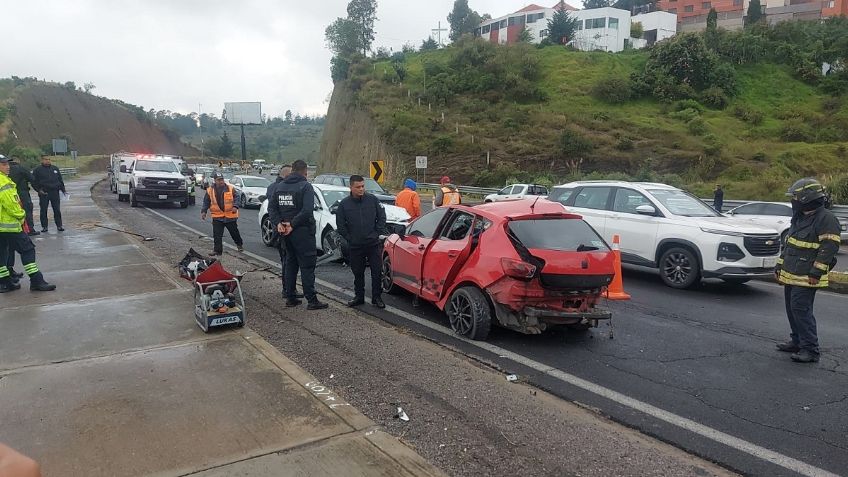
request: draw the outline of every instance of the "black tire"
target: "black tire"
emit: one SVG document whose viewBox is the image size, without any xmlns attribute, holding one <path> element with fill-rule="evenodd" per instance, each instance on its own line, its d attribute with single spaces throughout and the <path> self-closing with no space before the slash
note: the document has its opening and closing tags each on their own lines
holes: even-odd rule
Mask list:
<svg viewBox="0 0 848 477">
<path fill-rule="evenodd" d="M 321 251 L 323 255 L 331 254 L 335 252 L 336 248 L 342 248 L 341 239 L 337 231 L 327 227 L 322 234 L 321 241 L 322 246 Z M 333 261 L 337 263 L 343 260 L 344 253 L 342 253 L 342 258 Z"/>
<path fill-rule="evenodd" d="M 189 203 L 188 199 L 185 200 L 180 202 L 180 207 L 184 209 L 188 207 L 188 203 Z"/>
<path fill-rule="evenodd" d="M 721 278 L 725 283 L 735 285 L 741 285 L 746 283 L 750 281 L 752 279 L 750 278 L 725 277 L 727 278 Z"/>
<path fill-rule="evenodd" d="M 455 290 L 451 296 L 445 309 L 454 332 L 474 340 L 486 340 L 491 328 L 492 311 L 488 301 L 484 295 L 478 288 L 471 286 L 465 286 Z"/>
<path fill-rule="evenodd" d="M 138 202 L 135 197 L 133 190 L 130 190 L 129 199 L 131 207 L 138 207 Z"/>
<path fill-rule="evenodd" d="M 271 223 L 269 215 L 265 215 L 262 220 L 260 230 L 261 239 L 264 245 L 271 248 L 274 232 L 273 227 Z"/>
<path fill-rule="evenodd" d="M 700 265 L 696 255 L 690 249 L 681 247 L 672 247 L 665 251 L 662 255 L 659 262 L 659 267 L 661 279 L 667 286 L 678 289 L 685 289 L 693 287 L 700 282 L 701 274 Z"/>
<path fill-rule="evenodd" d="M 390 294 L 399 294 L 401 290 L 393 281 L 393 272 L 391 264 L 391 260 L 388 254 L 384 254 L 381 269 L 381 288 L 383 293 Z"/>
</svg>

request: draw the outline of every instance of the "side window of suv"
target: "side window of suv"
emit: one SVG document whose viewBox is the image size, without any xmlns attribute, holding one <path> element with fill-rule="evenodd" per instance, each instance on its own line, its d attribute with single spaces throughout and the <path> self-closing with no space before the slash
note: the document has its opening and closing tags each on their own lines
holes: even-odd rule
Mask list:
<svg viewBox="0 0 848 477">
<path fill-rule="evenodd" d="M 613 211 L 618 212 L 634 214 L 637 214 L 636 208 L 642 205 L 653 205 L 644 195 L 637 191 L 620 187 L 616 192 L 615 199 L 613 205 Z"/>
<path fill-rule="evenodd" d="M 570 188 L 560 188 L 558 187 L 553 189 L 548 197 L 548 200 L 559 202 L 565 204 L 573 194 L 574 189 Z"/>
<path fill-rule="evenodd" d="M 611 189 L 610 187 L 585 187 L 575 197 L 573 206 L 591 209 L 605 210 L 607 204 Z"/>
</svg>

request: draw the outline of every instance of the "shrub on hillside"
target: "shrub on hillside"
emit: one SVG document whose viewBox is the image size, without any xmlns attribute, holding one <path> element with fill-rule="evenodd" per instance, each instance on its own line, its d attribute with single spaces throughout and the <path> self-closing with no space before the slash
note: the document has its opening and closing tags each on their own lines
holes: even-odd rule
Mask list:
<svg viewBox="0 0 848 477">
<path fill-rule="evenodd" d="M 624 78 L 614 78 L 606 78 L 599 81 L 594 85 L 591 91 L 592 96 L 599 100 L 611 103 L 619 103 L 627 101 L 631 98 L 632 93 L 630 81 Z"/>
<path fill-rule="evenodd" d="M 838 111 L 841 107 L 841 102 L 840 98 L 836 97 L 831 97 L 825 99 L 822 103 L 822 109 L 824 112 L 831 113 Z M 2 122 L 1 118 L 0 122 Z"/>
<path fill-rule="evenodd" d="M 686 99 L 675 102 L 672 106 L 673 111 L 682 111 L 687 109 L 691 109 L 700 112 L 704 112 L 704 107 L 698 101 L 691 99 Z"/>
<path fill-rule="evenodd" d="M 722 88 L 716 87 L 710 87 L 700 93 L 699 101 L 710 108 L 722 110 L 726 108 L 729 102 L 729 99 Z"/>
<path fill-rule="evenodd" d="M 615 148 L 620 151 L 630 151 L 634 149 L 634 144 L 632 140 L 628 138 L 622 138 L 616 143 Z"/>
<path fill-rule="evenodd" d="M 707 133 L 707 127 L 705 122 L 701 117 L 697 117 L 687 122 L 687 128 L 690 133 L 697 136 L 701 136 Z"/>
<path fill-rule="evenodd" d="M 593 150 L 594 144 L 580 133 L 575 130 L 569 128 L 564 130 L 560 138 L 559 145 L 560 152 L 564 157 L 571 158 L 577 158 L 589 153 Z"/>
<path fill-rule="evenodd" d="M 695 119 L 700 117 L 699 111 L 689 108 L 691 109 L 686 109 L 669 113 L 668 116 L 674 119 L 687 123 Z"/>
<path fill-rule="evenodd" d="M 758 110 L 752 109 L 746 105 L 742 104 L 734 107 L 733 112 L 734 116 L 743 121 L 748 122 L 756 126 L 761 124 L 764 120 L 764 114 Z"/>
<path fill-rule="evenodd" d="M 814 134 L 810 126 L 800 118 L 790 118 L 785 120 L 780 131 L 780 136 L 783 141 L 790 142 L 813 142 L 814 138 Z"/>
<path fill-rule="evenodd" d="M 440 154 L 445 153 L 449 151 L 453 148 L 454 142 L 452 136 L 443 135 L 434 139 L 431 144 L 431 150 L 436 154 Z"/>
</svg>

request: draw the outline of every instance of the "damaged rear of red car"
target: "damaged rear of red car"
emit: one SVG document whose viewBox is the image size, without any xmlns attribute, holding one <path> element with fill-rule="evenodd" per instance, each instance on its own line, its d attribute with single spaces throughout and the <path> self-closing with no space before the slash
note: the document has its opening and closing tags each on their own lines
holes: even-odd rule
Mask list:
<svg viewBox="0 0 848 477">
<path fill-rule="evenodd" d="M 460 206 L 437 209 L 412 223 L 403 235 L 393 235 L 386 241 L 383 266 L 383 289 L 388 293 L 403 288 L 432 303 L 447 313 L 453 331 L 473 339 L 485 339 L 493 323 L 525 333 L 537 334 L 553 326 L 566 326 L 582 329 L 597 325 L 598 321 L 610 318 L 610 313 L 596 306 L 615 274 L 613 253 L 605 242 L 579 215 L 570 214 L 560 205 L 540 198 L 487 204 L 475 207 Z"/>
</svg>

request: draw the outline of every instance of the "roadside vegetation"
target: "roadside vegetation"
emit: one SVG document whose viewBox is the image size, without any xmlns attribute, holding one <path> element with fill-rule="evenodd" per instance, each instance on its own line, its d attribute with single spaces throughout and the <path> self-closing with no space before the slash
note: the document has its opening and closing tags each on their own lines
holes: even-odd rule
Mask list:
<svg viewBox="0 0 848 477">
<path fill-rule="evenodd" d="M 449 172 L 463 183 L 484 186 L 499 186 L 512 181 L 532 181 L 548 185 L 575 179 L 614 178 L 659 181 L 681 186 L 699 194 L 707 194 L 716 182 L 722 183 L 730 198 L 781 199 L 786 186 L 798 177 L 816 175 L 829 183 L 839 199 L 848 202 L 848 50 L 848 19 L 836 18 L 821 22 L 785 22 L 772 27 L 758 23 L 738 33 L 712 28 L 701 34 L 681 34 L 648 50 L 618 53 L 572 51 L 559 45 L 497 45 L 465 36 L 446 48 L 434 49 L 425 42 L 418 52 L 410 47 L 399 53 L 378 52 L 371 58 L 354 55 L 346 71 L 332 70 L 338 86 L 352 91 L 352 104 L 368 111 L 391 147 L 412 161 L 415 155 L 429 155 L 432 173 Z M 843 66 L 823 77 L 822 63 Z"/>
</svg>

